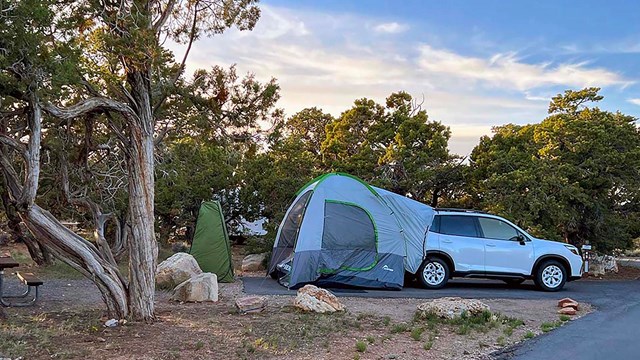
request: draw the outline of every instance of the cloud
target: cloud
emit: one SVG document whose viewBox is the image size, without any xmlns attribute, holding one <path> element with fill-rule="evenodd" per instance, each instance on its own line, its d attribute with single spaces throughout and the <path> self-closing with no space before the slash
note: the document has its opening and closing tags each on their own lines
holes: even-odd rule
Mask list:
<svg viewBox="0 0 640 360">
<path fill-rule="evenodd" d="M 638 105 L 640 106 L 640 98 L 631 98 L 626 100 L 628 101 L 628 102 L 633 104 Z"/>
<path fill-rule="evenodd" d="M 491 126 L 512 123 L 522 124 L 540 121 L 546 116 L 548 100 L 563 89 L 591 84 L 598 86 L 623 86 L 629 82 L 620 75 L 603 68 L 594 68 L 587 63 L 567 64 L 538 63 L 528 65 L 514 53 L 502 53 L 492 57 L 464 56 L 428 34 L 406 34 L 419 37 L 399 41 L 374 34 L 376 20 L 357 15 L 295 10 L 264 5 L 261 19 L 252 32 L 242 32 L 231 29 L 222 35 L 202 39 L 193 45 L 186 72 L 191 73 L 196 69 L 236 64 L 239 74 L 250 72 L 263 82 L 275 76 L 281 88 L 281 98 L 277 104 L 290 115 L 307 107 L 316 106 L 336 116 L 351 107 L 355 99 L 366 97 L 382 103 L 391 92 L 405 90 L 420 100 L 424 97 L 423 109 L 427 110 L 430 118 L 451 127 L 453 133 L 449 148 L 455 153 L 467 155 L 481 136 L 491 134 Z M 181 58 L 185 46 L 170 44 L 170 48 Z M 397 23 L 386 30 L 404 26 Z"/>
<path fill-rule="evenodd" d="M 618 85 L 623 87 L 633 83 L 624 79 L 618 74 L 603 68 L 588 68 L 586 62 L 576 63 L 567 63 L 555 65 L 548 63 L 529 64 L 521 61 L 515 52 L 496 54 L 489 58 L 465 56 L 446 49 L 436 49 L 428 45 L 423 45 L 419 47 L 420 56 L 418 62 L 422 69 L 431 73 L 452 75 L 459 78 L 482 82 L 498 87 L 505 87 L 522 91 L 548 86 L 555 86 L 559 85 L 577 87 Z"/>
<path fill-rule="evenodd" d="M 401 24 L 397 22 L 390 22 L 386 23 L 383 23 L 379 24 L 374 27 L 374 31 L 381 33 L 394 34 L 401 33 L 407 30 L 408 30 L 409 26 L 405 24 Z"/>
</svg>

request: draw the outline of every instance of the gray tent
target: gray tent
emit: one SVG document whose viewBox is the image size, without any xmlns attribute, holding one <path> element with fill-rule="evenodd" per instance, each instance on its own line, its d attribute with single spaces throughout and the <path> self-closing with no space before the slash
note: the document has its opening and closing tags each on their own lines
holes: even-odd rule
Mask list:
<svg viewBox="0 0 640 360">
<path fill-rule="evenodd" d="M 345 285 L 372 288 L 402 288 L 405 270 L 413 273 L 417 271 L 424 257 L 426 237 L 434 215 L 432 207 L 388 191 L 370 186 L 358 178 L 342 173 L 330 173 L 315 179 L 301 189 L 286 214 L 278 230 L 268 271 L 270 275 L 279 279 L 280 283 L 291 288 L 296 288 L 312 282 L 327 286 Z"/>
</svg>

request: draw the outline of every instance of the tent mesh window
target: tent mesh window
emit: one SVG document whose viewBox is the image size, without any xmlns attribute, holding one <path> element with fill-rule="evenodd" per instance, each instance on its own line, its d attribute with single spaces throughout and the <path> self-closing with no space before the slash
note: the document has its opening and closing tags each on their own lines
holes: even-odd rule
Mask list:
<svg viewBox="0 0 640 360">
<path fill-rule="evenodd" d="M 277 246 L 273 249 L 271 264 L 268 273 L 272 274 L 276 268 L 277 265 L 291 255 L 295 246 L 306 207 L 313 192 L 311 190 L 300 196 L 284 220 L 280 234 L 277 240 Z"/>
<path fill-rule="evenodd" d="M 297 239 L 298 232 L 300 227 L 308 199 L 309 199 L 313 191 L 309 191 L 301 196 L 292 208 L 284 222 L 278 243 L 278 247 L 282 247 L 293 248 Z"/>
<path fill-rule="evenodd" d="M 364 271 L 369 269 L 377 262 L 377 237 L 375 225 L 370 214 L 364 209 L 354 204 L 328 200 L 325 204 L 324 225 L 322 239 L 322 249 L 328 256 L 324 258 L 331 263 L 326 270 L 345 270 Z"/>
</svg>

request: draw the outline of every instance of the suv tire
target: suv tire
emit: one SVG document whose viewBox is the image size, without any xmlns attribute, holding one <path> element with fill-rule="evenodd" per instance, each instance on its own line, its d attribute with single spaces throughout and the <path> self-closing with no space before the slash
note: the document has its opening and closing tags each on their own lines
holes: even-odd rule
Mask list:
<svg viewBox="0 0 640 360">
<path fill-rule="evenodd" d="M 545 260 L 537 268 L 535 273 L 534 280 L 537 286 L 541 289 L 545 291 L 553 292 L 561 290 L 565 284 L 567 279 L 567 272 L 564 265 L 562 265 L 558 260 Z"/>
<path fill-rule="evenodd" d="M 445 261 L 436 257 L 425 259 L 417 274 L 419 280 L 423 287 L 430 289 L 439 289 L 444 287 L 448 282 L 450 275 L 449 267 Z"/>
</svg>

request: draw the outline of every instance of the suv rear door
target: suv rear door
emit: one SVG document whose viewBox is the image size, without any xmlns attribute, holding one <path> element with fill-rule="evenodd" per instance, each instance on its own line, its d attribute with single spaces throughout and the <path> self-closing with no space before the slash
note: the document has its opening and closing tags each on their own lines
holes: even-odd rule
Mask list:
<svg viewBox="0 0 640 360">
<path fill-rule="evenodd" d="M 444 252 L 450 256 L 454 262 L 456 272 L 463 272 L 484 273 L 485 269 L 484 264 L 484 259 L 485 247 L 484 240 L 480 235 L 479 227 L 475 216 L 455 215 L 436 215 L 436 226 L 432 231 L 439 233 L 440 250 Z"/>
<path fill-rule="evenodd" d="M 488 274 L 497 273 L 530 275 L 535 259 L 533 245 L 531 241 L 520 241 L 519 235 L 524 236 L 515 228 L 506 222 L 499 219 L 488 217 L 478 217 L 478 222 L 484 238 L 486 247 L 485 256 L 485 269 Z"/>
</svg>

